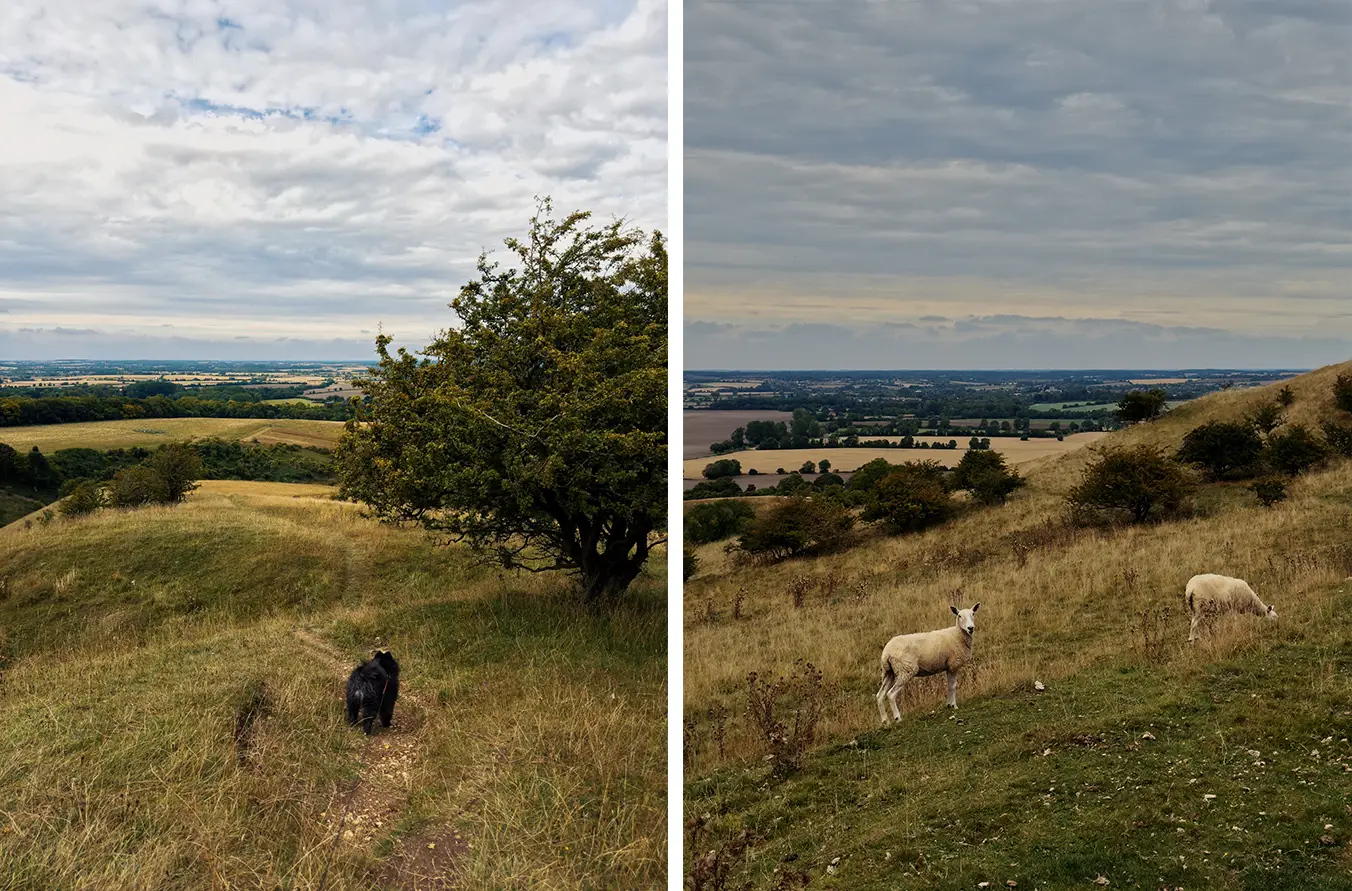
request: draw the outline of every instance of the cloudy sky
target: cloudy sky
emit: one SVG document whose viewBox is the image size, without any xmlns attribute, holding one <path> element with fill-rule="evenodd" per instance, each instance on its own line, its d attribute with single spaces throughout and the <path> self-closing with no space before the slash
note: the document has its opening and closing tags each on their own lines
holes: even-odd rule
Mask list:
<svg viewBox="0 0 1352 891">
<path fill-rule="evenodd" d="M 685 4 L 686 366 L 693 368 L 833 368 L 1308 367 L 1352 358 L 1352 51 L 1352 2 L 1340 0 L 691 0 Z"/>
<path fill-rule="evenodd" d="M 378 325 L 401 341 L 418 346 L 454 320 L 446 304 L 469 276 L 477 253 L 525 230 L 537 195 L 553 195 L 556 210 L 591 209 L 602 221 L 621 216 L 646 229 L 666 228 L 666 2 L 659 0 L 8 0 L 0 5 L 0 358 L 366 358 Z"/>
</svg>

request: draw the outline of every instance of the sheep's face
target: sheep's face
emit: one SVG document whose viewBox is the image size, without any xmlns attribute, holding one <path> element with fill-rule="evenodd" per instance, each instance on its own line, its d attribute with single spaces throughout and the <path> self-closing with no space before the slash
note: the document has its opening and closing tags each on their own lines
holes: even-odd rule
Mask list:
<svg viewBox="0 0 1352 891">
<path fill-rule="evenodd" d="M 974 614 L 979 609 L 980 603 L 976 603 L 972 608 L 968 609 L 959 610 L 954 606 L 949 607 L 957 618 L 956 623 L 959 628 L 966 634 L 971 635 L 975 629 Z"/>
<path fill-rule="evenodd" d="M 1270 605 L 1267 606 L 1266 616 L 1267 620 L 1271 621 L 1275 621 L 1277 618 L 1277 613 L 1274 607 Z"/>
</svg>

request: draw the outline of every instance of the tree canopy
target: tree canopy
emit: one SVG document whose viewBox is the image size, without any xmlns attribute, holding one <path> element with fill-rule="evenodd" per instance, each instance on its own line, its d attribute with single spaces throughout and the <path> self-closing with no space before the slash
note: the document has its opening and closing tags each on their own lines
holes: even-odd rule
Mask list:
<svg viewBox="0 0 1352 891">
<path fill-rule="evenodd" d="M 475 279 L 464 285 L 451 305 L 460 321 L 415 356 L 403 349 L 391 355 L 388 335 L 377 338 L 378 366 L 359 384 L 370 397 L 348 426 L 337 453 L 342 493 L 367 504 L 382 519 L 413 522 L 462 542 L 501 566 L 536 571 L 562 570 L 577 575 L 589 603 L 615 599 L 633 582 L 666 527 L 666 469 L 667 251 L 661 233 L 646 234 L 617 222 L 597 226 L 581 211 L 556 221 L 544 200 L 523 239 L 506 239 L 514 266 L 505 268 L 482 254 Z"/>
</svg>

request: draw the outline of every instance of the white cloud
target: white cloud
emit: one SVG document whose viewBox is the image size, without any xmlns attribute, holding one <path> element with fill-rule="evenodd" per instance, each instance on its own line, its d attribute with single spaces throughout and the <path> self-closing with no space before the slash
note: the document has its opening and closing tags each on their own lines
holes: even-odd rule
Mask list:
<svg viewBox="0 0 1352 891">
<path fill-rule="evenodd" d="M 378 323 L 415 344 L 452 321 L 445 304 L 472 272 L 474 257 L 524 228 L 538 195 L 552 195 L 557 209 L 590 208 L 601 220 L 620 215 L 645 228 L 666 228 L 666 6 L 662 0 L 429 2 L 281 3 L 244 0 L 163 3 L 12 0 L 0 10 L 0 297 L 7 330 L 93 326 L 109 338 L 147 350 L 155 345 L 139 338 L 156 325 L 169 322 L 185 337 L 228 345 L 235 334 L 347 341 Z"/>
</svg>

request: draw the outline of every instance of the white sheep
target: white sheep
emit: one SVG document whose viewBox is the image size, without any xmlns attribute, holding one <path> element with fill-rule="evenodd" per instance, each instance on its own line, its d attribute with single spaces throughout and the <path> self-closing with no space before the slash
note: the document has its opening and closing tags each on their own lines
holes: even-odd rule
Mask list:
<svg viewBox="0 0 1352 891">
<path fill-rule="evenodd" d="M 898 700 L 903 685 L 913 677 L 924 677 L 946 672 L 948 686 L 947 705 L 956 709 L 957 671 L 971 659 L 975 626 L 974 613 L 980 608 L 978 603 L 969 609 L 959 610 L 955 607 L 949 607 L 957 619 L 954 626 L 938 630 L 895 636 L 887 643 L 881 654 L 882 679 L 876 698 L 882 725 L 887 726 L 889 720 L 885 706 L 889 703 L 895 720 L 899 721 L 901 717 Z"/>
<path fill-rule="evenodd" d="M 1200 637 L 1200 631 L 1222 614 L 1231 613 L 1265 616 L 1269 620 L 1277 620 L 1277 614 L 1273 606 L 1264 604 L 1247 583 L 1241 579 L 1215 574 L 1200 574 L 1191 578 L 1187 584 L 1185 594 L 1188 611 L 1191 617 L 1191 624 L 1188 642 L 1192 642 Z"/>
</svg>

